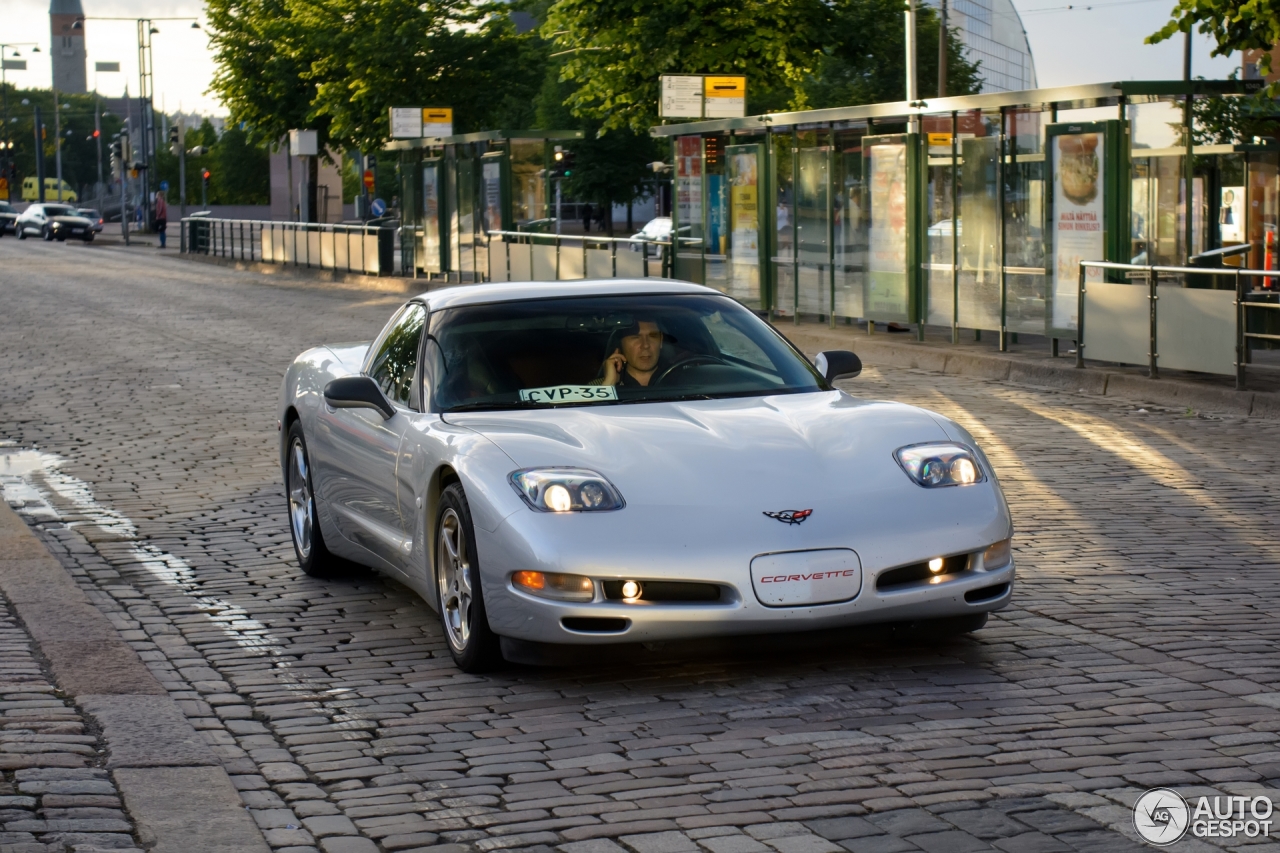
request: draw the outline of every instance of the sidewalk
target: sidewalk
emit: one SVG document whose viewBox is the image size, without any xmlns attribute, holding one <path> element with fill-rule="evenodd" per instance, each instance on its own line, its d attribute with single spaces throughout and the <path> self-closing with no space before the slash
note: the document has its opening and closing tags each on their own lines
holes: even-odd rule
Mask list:
<svg viewBox="0 0 1280 853">
<path fill-rule="evenodd" d="M 928 330 L 925 341 L 917 341 L 914 333 L 889 333 L 881 325 L 870 335 L 864 326 L 838 324 L 834 329 L 825 324 L 776 321 L 775 327 L 811 357 L 824 349 L 849 349 L 859 354 L 867 367 L 881 364 L 970 376 L 1079 393 L 1122 398 L 1165 407 L 1280 420 L 1280 351 L 1257 351 L 1247 372 L 1248 390 L 1235 391 L 1234 377 L 1166 370 L 1156 379 L 1149 378 L 1144 367 L 1087 362 L 1084 369 L 1076 369 L 1074 354 L 1065 355 L 1070 341 L 1061 341 L 1063 355 L 1053 359 L 1046 338 L 1024 336 L 1005 353 L 998 352 L 995 333 L 985 333 L 983 341 L 976 341 L 972 331 L 963 332 L 961 342 L 955 345 L 942 330 Z"/>
<path fill-rule="evenodd" d="M 4 500 L 0 500 L 0 847 L 6 853 L 141 853 L 143 847 L 152 853 L 268 853 L 269 848 L 208 741 L 191 726 L 179 706 L 67 570 Z"/>
</svg>

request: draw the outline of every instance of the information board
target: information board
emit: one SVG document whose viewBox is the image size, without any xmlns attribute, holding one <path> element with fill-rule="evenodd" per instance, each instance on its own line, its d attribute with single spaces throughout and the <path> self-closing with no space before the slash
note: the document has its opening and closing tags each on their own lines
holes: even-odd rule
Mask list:
<svg viewBox="0 0 1280 853">
<path fill-rule="evenodd" d="M 422 107 L 390 107 L 390 134 L 392 139 L 410 138 L 414 139 L 422 137 L 423 111 Z"/>
<path fill-rule="evenodd" d="M 703 78 L 699 75 L 686 76 L 662 75 L 661 80 L 660 115 L 664 118 L 703 118 Z"/>
<path fill-rule="evenodd" d="M 746 76 L 705 76 L 704 81 L 704 118 L 729 118 L 746 117 Z"/>
<path fill-rule="evenodd" d="M 421 119 L 422 123 L 421 132 L 421 137 L 447 137 L 453 135 L 453 108 L 424 108 L 421 112 Z"/>
</svg>

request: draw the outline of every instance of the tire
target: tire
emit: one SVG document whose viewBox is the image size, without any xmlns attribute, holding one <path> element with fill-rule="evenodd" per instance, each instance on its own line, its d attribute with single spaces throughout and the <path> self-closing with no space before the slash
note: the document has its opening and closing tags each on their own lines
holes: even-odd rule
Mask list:
<svg viewBox="0 0 1280 853">
<path fill-rule="evenodd" d="M 27 239 L 27 235 L 26 231 L 25 226 L 18 229 L 17 232 L 17 236 L 19 240 L 23 240 Z"/>
<path fill-rule="evenodd" d="M 42 239 L 47 242 L 53 241 L 53 234 L 52 230 L 49 226 L 45 226 L 42 230 Z"/>
<path fill-rule="evenodd" d="M 94 234 L 90 233 L 83 238 L 83 242 L 87 243 L 92 243 L 94 239 Z"/>
<path fill-rule="evenodd" d="M 453 483 L 444 490 L 436 523 L 435 570 L 438 609 L 447 644 L 456 666 L 465 673 L 479 673 L 494 669 L 502 663 L 498 637 L 489 627 L 482 589 L 473 524 L 464 491 L 459 483 Z"/>
<path fill-rule="evenodd" d="M 328 577 L 340 568 L 339 560 L 329 552 L 324 542 L 316 511 L 315 492 L 307 447 L 300 422 L 295 420 L 289 428 L 287 439 L 287 453 L 284 466 L 285 487 L 288 504 L 290 530 L 299 566 L 306 575 L 314 577 Z"/>
</svg>

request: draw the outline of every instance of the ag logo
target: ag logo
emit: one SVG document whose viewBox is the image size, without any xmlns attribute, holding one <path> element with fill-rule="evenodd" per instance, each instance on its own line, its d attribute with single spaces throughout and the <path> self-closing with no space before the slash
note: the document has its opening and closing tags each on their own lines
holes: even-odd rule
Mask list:
<svg viewBox="0 0 1280 853">
<path fill-rule="evenodd" d="M 1139 835 L 1150 844 L 1157 846 L 1167 846 L 1181 839 L 1187 831 L 1190 821 L 1190 810 L 1185 800 L 1176 792 L 1162 787 L 1148 791 L 1141 795 L 1134 806 L 1134 826 Z"/>
</svg>

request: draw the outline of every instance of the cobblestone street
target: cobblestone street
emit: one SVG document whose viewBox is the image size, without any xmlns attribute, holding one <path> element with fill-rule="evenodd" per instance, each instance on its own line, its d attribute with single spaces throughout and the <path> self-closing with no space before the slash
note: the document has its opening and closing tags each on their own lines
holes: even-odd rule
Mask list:
<svg viewBox="0 0 1280 853">
<path fill-rule="evenodd" d="M 1138 851 L 1131 806 L 1143 789 L 1168 785 L 1187 795 L 1275 793 L 1280 786 L 1280 534 L 1280 421 L 1227 417 L 872 364 L 846 390 L 925 406 L 955 418 L 980 440 L 1000 476 L 1014 516 L 1018 577 L 1013 604 L 975 634 L 942 640 L 863 631 L 812 642 L 652 649 L 643 659 L 611 661 L 605 652 L 574 668 L 514 667 L 480 678 L 455 669 L 432 611 L 403 587 L 367 572 L 312 580 L 295 566 L 278 463 L 275 404 L 283 371 L 298 352 L 317 343 L 371 339 L 402 297 L 312 286 L 134 250 L 0 240 L 0 487 L 213 747 L 273 851 L 363 853 L 431 848 L 444 853 L 509 849 L 579 853 L 808 853 Z M 61 845 L 59 820 L 97 834 L 81 844 L 125 848 L 137 843 L 75 698 L 55 693 L 23 633 L 0 600 L 0 850 L 10 843 Z M 1278 842 L 1182 840 L 1175 850 L 1280 850 Z"/>
</svg>

